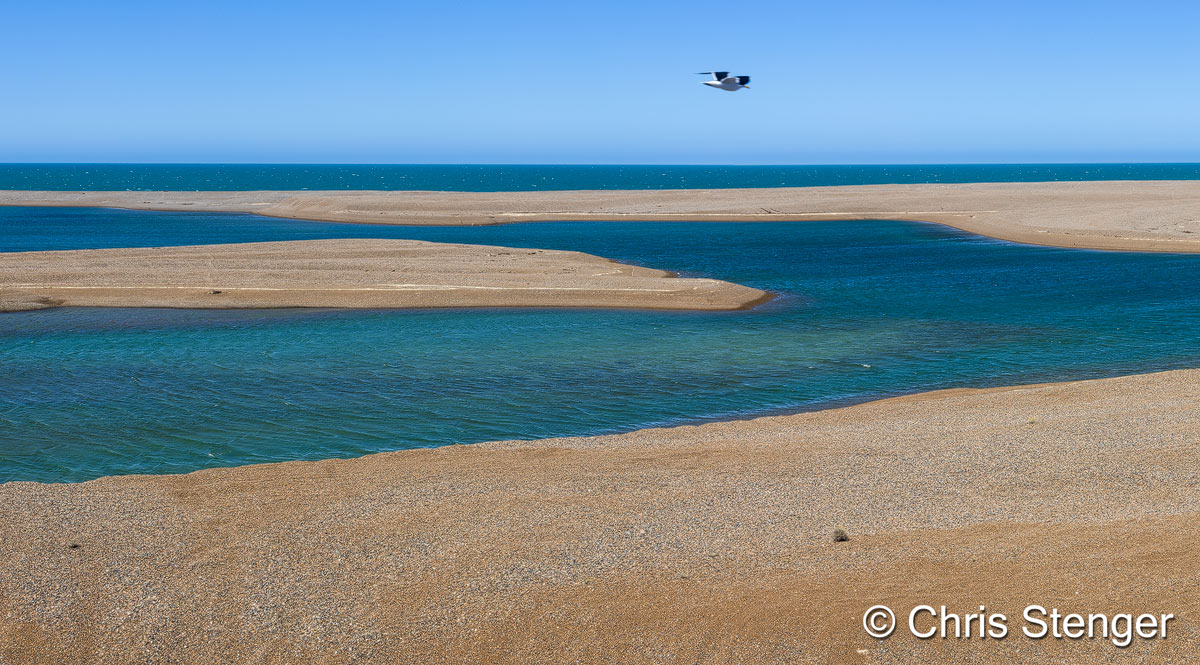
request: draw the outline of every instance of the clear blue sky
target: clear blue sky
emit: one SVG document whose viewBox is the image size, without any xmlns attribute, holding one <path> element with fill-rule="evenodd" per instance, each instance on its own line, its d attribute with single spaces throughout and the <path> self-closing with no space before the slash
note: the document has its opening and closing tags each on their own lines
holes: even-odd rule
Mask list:
<svg viewBox="0 0 1200 665">
<path fill-rule="evenodd" d="M 49 161 L 441 163 L 827 163 L 1200 161 L 1200 3 L 1190 2 L 519 2 L 320 2 L 261 0 L 194 2 L 48 2 L 9 2 L 0 47 L 0 162 Z M 751 90 L 729 93 L 705 88 L 693 73 L 711 68 L 753 75 Z"/>
</svg>

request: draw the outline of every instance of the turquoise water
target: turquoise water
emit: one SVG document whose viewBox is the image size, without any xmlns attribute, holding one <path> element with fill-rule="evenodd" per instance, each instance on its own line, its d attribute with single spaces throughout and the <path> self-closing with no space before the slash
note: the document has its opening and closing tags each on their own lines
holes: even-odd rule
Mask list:
<svg viewBox="0 0 1200 665">
<path fill-rule="evenodd" d="M 0 315 L 0 480 L 78 481 L 108 474 L 181 471 L 254 462 L 348 456 L 383 450 L 497 439 L 589 434 L 812 408 L 928 389 L 1095 377 L 1200 365 L 1200 256 L 1102 252 L 1029 247 L 982 238 L 934 225 L 888 221 L 736 224 L 615 223 L 548 223 L 466 228 L 387 227 L 303 222 L 250 216 L 70 209 L 0 208 L 0 246 L 8 250 L 195 243 L 323 237 L 392 237 L 581 250 L 636 263 L 726 279 L 779 292 L 781 298 L 748 312 L 700 313 L 593 310 L 211 311 L 72 308 Z"/>
<path fill-rule="evenodd" d="M 570 165 L 364 165 L 26 164 L 0 164 L 0 189 L 59 190 L 335 190 L 353 189 L 468 191 L 522 191 L 539 190 L 723 188 L 953 182 L 1018 182 L 1072 180 L 1200 180 L 1200 164 L 873 165 L 859 166 L 644 166 Z"/>
</svg>

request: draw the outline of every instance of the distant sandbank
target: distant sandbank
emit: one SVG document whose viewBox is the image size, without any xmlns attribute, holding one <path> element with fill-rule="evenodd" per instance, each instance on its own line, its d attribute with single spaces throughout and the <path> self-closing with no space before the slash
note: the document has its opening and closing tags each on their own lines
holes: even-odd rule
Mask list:
<svg viewBox="0 0 1200 665">
<path fill-rule="evenodd" d="M 668 221 L 795 221 L 858 219 L 885 219 L 936 222 L 974 233 L 1017 242 L 1053 246 L 1136 251 L 1200 252 L 1200 181 L 1099 181 L 1091 182 L 927 184 L 704 190 L 607 190 L 526 192 L 308 191 L 203 192 L 110 192 L 0 191 L 0 205 L 99 206 L 154 210 L 230 211 L 309 220 L 367 223 L 444 225 L 494 224 L 526 221 L 621 220 Z"/>
<path fill-rule="evenodd" d="M 174 247 L 5 253 L 0 261 L 0 312 L 58 306 L 159 307 L 207 308 L 300 307 L 406 308 L 419 307 L 602 307 L 707 310 L 731 310 L 749 307 L 772 297 L 763 291 L 714 279 L 678 278 L 666 271 L 628 265 L 577 252 L 381 239 L 343 239 Z"/>
<path fill-rule="evenodd" d="M 282 463 L 207 470 L 184 475 L 110 477 L 80 484 L 0 484 L 0 654 L 5 662 L 408 662 L 435 663 L 689 662 L 818 663 L 930 662 L 1021 663 L 1103 662 L 1125 654 L 1141 663 L 1188 662 L 1200 648 L 1200 592 L 1193 580 L 1200 539 L 1200 407 L 1200 369 L 1083 382 L 931 393 L 812 413 L 593 437 L 410 450 L 346 460 Z M 915 604 L 1008 614 L 1014 632 L 1023 607 L 1035 603 L 1069 612 L 1170 612 L 1179 617 L 1167 639 L 1137 640 L 1125 651 L 1105 639 L 917 640 L 902 630 L 880 642 L 863 633 L 861 614 L 877 602 L 894 607 L 901 620 Z M 849 532 L 849 542 L 832 542 L 837 526 Z"/>
</svg>

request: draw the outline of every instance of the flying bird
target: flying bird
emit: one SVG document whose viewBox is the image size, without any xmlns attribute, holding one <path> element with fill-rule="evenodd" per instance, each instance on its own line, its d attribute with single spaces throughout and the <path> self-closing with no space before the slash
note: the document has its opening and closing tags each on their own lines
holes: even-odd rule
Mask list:
<svg viewBox="0 0 1200 665">
<path fill-rule="evenodd" d="M 723 90 L 732 92 L 744 88 L 749 89 L 750 76 L 729 76 L 729 72 L 725 71 L 719 71 L 715 72 L 702 72 L 697 74 L 704 75 L 713 75 L 713 80 L 703 82 L 704 85 Z"/>
</svg>

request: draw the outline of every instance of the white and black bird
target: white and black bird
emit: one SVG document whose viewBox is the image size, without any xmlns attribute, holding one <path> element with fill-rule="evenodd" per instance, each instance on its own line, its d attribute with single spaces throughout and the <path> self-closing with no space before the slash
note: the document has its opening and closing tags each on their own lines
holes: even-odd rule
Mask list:
<svg viewBox="0 0 1200 665">
<path fill-rule="evenodd" d="M 713 75 L 713 80 L 703 82 L 703 84 L 714 88 L 732 92 L 743 88 L 749 88 L 750 76 L 729 76 L 729 72 L 718 71 L 716 72 L 702 72 L 697 74 L 704 75 Z"/>
</svg>

